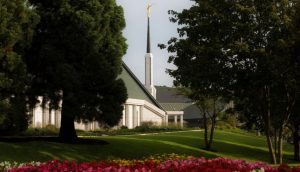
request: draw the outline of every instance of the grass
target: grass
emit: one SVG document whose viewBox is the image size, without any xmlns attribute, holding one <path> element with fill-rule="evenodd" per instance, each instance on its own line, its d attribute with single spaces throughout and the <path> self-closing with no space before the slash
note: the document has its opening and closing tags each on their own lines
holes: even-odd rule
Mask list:
<svg viewBox="0 0 300 172">
<path fill-rule="evenodd" d="M 253 134 L 240 131 L 229 131 L 217 130 L 215 136 L 212 151 L 208 151 L 204 150 L 203 137 L 203 131 L 188 131 L 172 133 L 163 133 L 152 135 L 111 136 L 105 136 L 93 137 L 105 141 L 109 144 L 66 144 L 51 142 L 35 141 L 16 143 L 8 143 L 0 142 L 0 161 L 15 161 L 19 162 L 38 161 L 46 161 L 54 159 L 67 160 L 88 161 L 108 159 L 141 159 L 155 154 L 172 153 L 197 156 L 198 157 L 203 156 L 209 158 L 218 157 L 220 156 L 235 159 L 244 159 L 250 161 L 261 161 L 268 162 L 269 158 L 268 150 L 266 146 L 265 136 L 256 136 Z M 293 156 L 293 152 L 292 145 L 285 144 L 284 162 L 289 163 L 297 163 L 292 160 Z"/>
</svg>

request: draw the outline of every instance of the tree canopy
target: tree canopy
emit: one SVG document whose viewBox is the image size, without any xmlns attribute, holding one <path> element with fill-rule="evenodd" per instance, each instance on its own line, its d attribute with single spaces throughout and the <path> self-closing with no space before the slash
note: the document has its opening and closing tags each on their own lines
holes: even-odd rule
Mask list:
<svg viewBox="0 0 300 172">
<path fill-rule="evenodd" d="M 74 127 L 74 120 L 86 122 L 89 121 L 98 121 L 112 126 L 118 123 L 121 117 L 123 109 L 122 104 L 126 101 L 127 97 L 126 89 L 123 81 L 116 78 L 121 71 L 122 62 L 121 57 L 125 54 L 127 47 L 125 39 L 122 35 L 122 30 L 125 26 L 122 7 L 116 5 L 115 0 L 61 0 L 57 1 L 47 0 L 30 0 L 30 2 L 36 10 L 40 16 L 41 20 L 36 29 L 31 50 L 27 52 L 26 63 L 28 66 L 28 70 L 31 75 L 32 86 L 31 93 L 32 97 L 41 95 L 53 105 L 57 105 L 60 99 L 62 102 L 62 113 L 60 133 L 60 137 L 64 140 L 72 140 L 76 139 L 76 133 Z"/>
<path fill-rule="evenodd" d="M 0 2 L 0 18 L 1 16 L 0 25 L 0 134 L 12 134 L 26 129 L 28 125 L 26 112 L 25 93 L 29 85 L 26 70 L 26 66 L 23 61 L 22 57 L 26 49 L 29 48 L 33 32 L 33 29 L 38 21 L 38 17 L 25 0 L 4 0 Z"/>
<path fill-rule="evenodd" d="M 246 107 L 242 109 L 252 114 L 258 115 L 262 120 L 266 134 L 272 162 L 276 164 L 276 159 L 273 148 L 271 137 L 274 128 L 278 128 L 277 133 L 279 139 L 276 150 L 279 161 L 282 159 L 282 142 L 279 141 L 282 137 L 283 127 L 285 126 L 295 102 L 297 80 L 295 74 L 298 68 L 294 65 L 297 58 L 293 50 L 295 37 L 292 30 L 295 16 L 295 5 L 297 1 L 290 1 L 282 0 L 274 1 L 268 0 L 264 1 L 250 0 L 252 1 L 216 0 L 192 0 L 196 3 L 189 9 L 183 10 L 182 12 L 170 11 L 171 16 L 171 22 L 176 22 L 182 26 L 178 30 L 179 38 L 171 38 L 168 44 L 168 51 L 174 54 L 169 57 L 169 62 L 174 63 L 178 68 L 174 70 L 169 70 L 169 74 L 175 78 L 175 85 L 187 87 L 192 91 L 191 98 L 196 101 L 205 96 L 209 98 L 214 97 L 222 97 L 230 99 L 234 99 L 236 103 L 241 103 Z"/>
</svg>

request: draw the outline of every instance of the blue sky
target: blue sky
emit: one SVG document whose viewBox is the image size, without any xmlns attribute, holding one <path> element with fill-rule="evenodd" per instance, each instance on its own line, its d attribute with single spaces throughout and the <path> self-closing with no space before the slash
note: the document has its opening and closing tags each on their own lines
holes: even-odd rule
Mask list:
<svg viewBox="0 0 300 172">
<path fill-rule="evenodd" d="M 148 3 L 153 4 L 151 11 L 151 47 L 152 53 L 154 57 L 153 61 L 154 69 L 154 84 L 157 85 L 173 86 L 173 79 L 165 72 L 166 68 L 170 68 L 174 69 L 176 67 L 167 62 L 169 55 L 167 50 L 162 50 L 156 46 L 160 43 L 166 44 L 168 40 L 172 37 L 177 37 L 177 24 L 171 23 L 169 20 L 168 10 L 182 11 L 184 9 L 189 8 L 193 3 L 189 0 L 121 0 L 116 0 L 118 5 L 122 6 L 124 10 L 126 23 L 126 27 L 123 32 L 128 44 L 127 54 L 122 58 L 125 62 L 142 83 L 144 83 L 144 75 L 145 71 L 144 62 L 144 58 L 146 51 L 146 44 L 147 18 L 146 7 Z"/>
</svg>

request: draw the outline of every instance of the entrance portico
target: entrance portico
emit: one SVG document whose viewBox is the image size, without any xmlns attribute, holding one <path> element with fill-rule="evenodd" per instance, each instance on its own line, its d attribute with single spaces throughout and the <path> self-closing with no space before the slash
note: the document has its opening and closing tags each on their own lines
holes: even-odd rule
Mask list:
<svg viewBox="0 0 300 172">
<path fill-rule="evenodd" d="M 167 112 L 166 121 L 167 126 L 169 123 L 170 122 L 173 120 L 174 124 L 183 127 L 183 116 L 184 112 L 182 111 L 165 111 Z M 179 122 L 178 120 L 179 118 Z"/>
</svg>

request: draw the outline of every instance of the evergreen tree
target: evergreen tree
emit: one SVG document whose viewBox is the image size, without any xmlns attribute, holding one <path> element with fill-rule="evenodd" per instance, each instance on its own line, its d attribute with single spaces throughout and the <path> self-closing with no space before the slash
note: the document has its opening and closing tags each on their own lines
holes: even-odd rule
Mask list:
<svg viewBox="0 0 300 172">
<path fill-rule="evenodd" d="M 37 15 L 34 12 L 28 5 L 25 0 L 1 0 L 0 3 L 0 135 L 5 134 L 12 134 L 17 133 L 26 129 L 28 125 L 26 111 L 25 92 L 28 87 L 26 68 L 22 58 L 25 49 L 29 47 L 34 27 L 38 19 Z"/>
<path fill-rule="evenodd" d="M 74 141 L 77 137 L 74 125 L 74 121 L 98 121 L 112 126 L 117 124 L 121 117 L 123 109 L 122 104 L 126 101 L 127 97 L 126 89 L 123 81 L 117 78 L 121 71 L 122 62 L 121 57 L 125 54 L 127 46 L 122 35 L 122 30 L 125 26 L 122 7 L 116 5 L 115 0 L 60 0 L 56 1 L 50 0 L 29 0 L 40 15 L 41 20 L 37 27 L 36 32 L 33 38 L 33 45 L 26 60 L 33 84 L 31 92 L 32 97 L 39 95 L 50 101 L 50 104 L 57 104 L 62 99 L 61 127 L 59 136 L 64 141 Z"/>
</svg>

